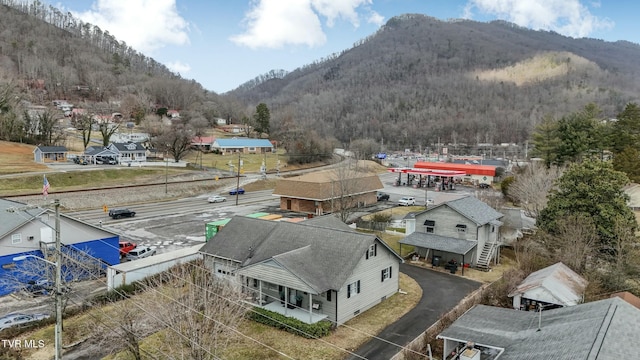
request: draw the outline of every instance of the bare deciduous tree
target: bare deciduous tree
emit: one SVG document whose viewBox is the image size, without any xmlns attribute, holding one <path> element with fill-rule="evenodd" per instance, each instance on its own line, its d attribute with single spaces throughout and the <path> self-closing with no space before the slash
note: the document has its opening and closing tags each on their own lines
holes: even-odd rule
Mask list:
<svg viewBox="0 0 640 360">
<path fill-rule="evenodd" d="M 598 238 L 595 226 L 591 220 L 584 216 L 568 216 L 567 218 L 559 219 L 557 233 L 553 235 L 549 234 L 541 234 L 545 246 L 550 255 L 557 261 L 560 261 L 578 273 L 583 273 L 587 268 L 589 259 L 596 253 L 597 249 Z"/>
<path fill-rule="evenodd" d="M 515 175 L 515 179 L 509 187 L 508 193 L 510 197 L 522 207 L 528 216 L 536 218 L 542 209 L 546 208 L 548 192 L 553 188 L 555 180 L 559 178 L 564 171 L 564 168 L 552 166 L 549 170 L 541 163 L 534 162 Z"/>
<path fill-rule="evenodd" d="M 155 287 L 163 295 L 158 295 L 155 301 L 149 304 L 149 311 L 157 314 L 167 328 L 163 333 L 164 344 L 172 350 L 181 349 L 188 352 L 192 360 L 216 359 L 220 354 L 234 339 L 236 335 L 236 329 L 244 318 L 247 308 L 243 302 L 244 296 L 240 288 L 232 285 L 228 280 L 218 277 L 205 267 L 203 261 L 196 261 L 191 263 L 179 265 L 170 269 L 165 273 L 148 281 L 149 286 Z"/>
</svg>

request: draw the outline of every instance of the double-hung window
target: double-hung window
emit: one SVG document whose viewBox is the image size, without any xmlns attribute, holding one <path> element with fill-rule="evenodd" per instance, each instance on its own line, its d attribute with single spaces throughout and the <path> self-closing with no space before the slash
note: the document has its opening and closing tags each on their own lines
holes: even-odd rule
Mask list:
<svg viewBox="0 0 640 360">
<path fill-rule="evenodd" d="M 456 227 L 457 232 L 460 233 L 466 233 L 467 229 L 467 226 L 464 224 L 457 224 Z"/>
<path fill-rule="evenodd" d="M 434 233 L 435 227 L 435 221 L 433 220 L 427 220 L 424 222 L 425 228 L 425 232 L 428 233 Z"/>
<path fill-rule="evenodd" d="M 382 269 L 381 274 L 381 282 L 383 282 L 387 279 L 390 279 L 392 276 L 392 267 L 390 266 L 387 268 Z"/>
<path fill-rule="evenodd" d="M 347 285 L 347 298 L 351 298 L 351 297 L 356 295 L 360 293 L 360 280 L 359 280 Z"/>
</svg>

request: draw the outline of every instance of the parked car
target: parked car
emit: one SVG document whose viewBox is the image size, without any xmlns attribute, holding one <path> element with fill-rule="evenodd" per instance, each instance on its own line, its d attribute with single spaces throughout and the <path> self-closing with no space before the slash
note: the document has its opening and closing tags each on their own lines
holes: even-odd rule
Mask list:
<svg viewBox="0 0 640 360">
<path fill-rule="evenodd" d="M 434 204 L 434 200 L 433 199 L 429 199 L 429 198 L 426 200 L 426 204 L 424 205 L 432 205 Z"/>
<path fill-rule="evenodd" d="M 125 241 L 121 241 L 119 242 L 120 256 L 123 257 L 132 250 L 136 248 L 137 244 L 131 242 Z"/>
<path fill-rule="evenodd" d="M 23 289 L 30 295 L 34 297 L 41 296 L 46 296 L 54 292 L 55 284 L 48 280 L 39 280 L 35 281 L 29 281 L 27 285 Z"/>
<path fill-rule="evenodd" d="M 145 258 L 154 255 L 156 252 L 156 250 L 151 248 L 147 246 L 144 246 L 140 247 L 136 247 L 136 248 L 129 251 L 126 255 L 126 259 L 129 260 L 135 260 Z"/>
<path fill-rule="evenodd" d="M 109 211 L 109 216 L 114 219 L 117 219 L 125 217 L 134 217 L 136 213 L 135 212 L 128 209 L 113 209 Z"/>
<path fill-rule="evenodd" d="M 107 163 L 110 165 L 116 165 L 117 163 L 116 159 L 110 158 L 107 160 Z"/>
<path fill-rule="evenodd" d="M 51 317 L 47 314 L 32 314 L 14 313 L 3 316 L 0 320 L 0 330 L 2 330 L 15 326 L 23 325 L 42 320 Z"/>
<path fill-rule="evenodd" d="M 477 186 L 479 186 L 479 188 L 483 189 L 487 189 L 491 188 L 490 184 L 485 183 L 481 183 Z"/>
<path fill-rule="evenodd" d="M 246 191 L 242 188 L 235 188 L 229 191 L 229 195 L 244 194 L 245 192 Z"/>
<path fill-rule="evenodd" d="M 389 194 L 383 193 L 377 193 L 377 201 L 388 201 L 390 197 Z"/>
<path fill-rule="evenodd" d="M 398 204 L 402 206 L 410 206 L 415 205 L 415 197 L 403 197 L 399 200 Z"/>
</svg>

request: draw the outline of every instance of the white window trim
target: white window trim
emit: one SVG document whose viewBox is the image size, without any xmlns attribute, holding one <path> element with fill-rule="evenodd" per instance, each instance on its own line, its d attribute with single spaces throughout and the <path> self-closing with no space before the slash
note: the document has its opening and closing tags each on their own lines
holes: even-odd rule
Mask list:
<svg viewBox="0 0 640 360">
<path fill-rule="evenodd" d="M 11 237 L 11 241 L 12 245 L 18 244 L 22 242 L 22 238 L 20 233 L 16 233 L 18 234 L 12 234 Z"/>
</svg>

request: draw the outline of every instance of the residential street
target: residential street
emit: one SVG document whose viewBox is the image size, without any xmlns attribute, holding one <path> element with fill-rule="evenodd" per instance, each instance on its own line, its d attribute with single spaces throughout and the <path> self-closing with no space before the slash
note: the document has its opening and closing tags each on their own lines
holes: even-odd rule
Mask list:
<svg viewBox="0 0 640 360">
<path fill-rule="evenodd" d="M 383 330 L 378 337 L 390 342 L 404 346 L 422 333 L 445 313 L 456 305 L 468 294 L 480 287 L 480 283 L 463 278 L 447 273 L 438 272 L 407 264 L 401 264 L 400 271 L 416 280 L 423 290 L 423 296 L 416 307 L 397 321 Z M 395 345 L 376 339 L 372 339 L 359 348 L 355 353 L 369 360 L 387 360 L 393 357 L 400 349 Z M 353 356 L 349 360 L 355 360 L 360 358 Z"/>
</svg>

